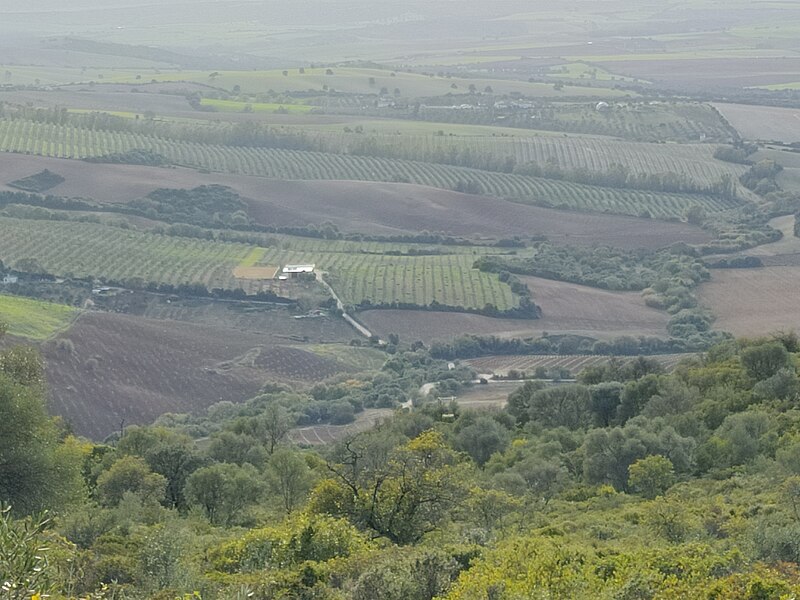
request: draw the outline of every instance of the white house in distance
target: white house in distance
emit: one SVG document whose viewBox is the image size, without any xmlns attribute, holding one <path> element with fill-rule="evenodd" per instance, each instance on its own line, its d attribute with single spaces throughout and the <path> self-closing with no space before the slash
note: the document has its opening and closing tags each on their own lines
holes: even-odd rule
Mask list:
<svg viewBox="0 0 800 600">
<path fill-rule="evenodd" d="M 299 264 L 297 265 L 285 265 L 282 270 L 282 275 L 290 277 L 296 277 L 303 274 L 314 274 L 315 264 Z"/>
</svg>

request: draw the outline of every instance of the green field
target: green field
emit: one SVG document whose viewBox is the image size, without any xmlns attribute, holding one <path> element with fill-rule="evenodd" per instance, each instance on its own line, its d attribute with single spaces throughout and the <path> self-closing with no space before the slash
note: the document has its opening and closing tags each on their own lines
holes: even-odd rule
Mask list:
<svg viewBox="0 0 800 600">
<path fill-rule="evenodd" d="M 233 268 L 242 264 L 281 265 L 291 263 L 314 263 L 329 274 L 330 283 L 346 304 L 360 304 L 366 300 L 378 304 L 398 302 L 426 305 L 434 301 L 446 305 L 477 309 L 491 304 L 504 311 L 519 304 L 510 287 L 495 276 L 471 268 L 475 258 L 472 247 L 459 254 L 439 254 L 427 256 L 398 256 L 366 253 L 366 247 L 385 252 L 397 251 L 399 245 L 391 244 L 343 242 L 296 238 L 289 244 L 284 236 L 280 247 L 260 248 L 239 244 L 168 236 L 95 224 L 63 221 L 28 220 L 0 217 L 0 260 L 12 267 L 22 260 L 35 261 L 45 272 L 60 276 L 93 277 L 115 281 L 127 281 L 138 278 L 142 281 L 169 284 L 198 283 L 210 288 L 236 288 L 248 284 L 233 278 Z M 449 247 L 450 252 L 460 252 L 457 247 Z"/>
<path fill-rule="evenodd" d="M 385 363 L 387 358 L 385 353 L 378 349 L 356 347 L 340 344 L 316 344 L 302 346 L 303 350 L 313 353 L 321 357 L 331 359 L 343 364 L 350 368 L 360 371 L 371 370 L 379 370 Z"/>
<path fill-rule="evenodd" d="M 46 221 L 0 218 L 3 234 L 0 238 L 0 260 L 13 267 L 21 260 L 32 259 L 47 273 L 60 276 L 93 277 L 115 281 L 137 278 L 147 281 L 177 285 L 183 283 L 201 283 L 210 288 L 231 288 L 236 285 L 231 272 L 247 255 L 251 248 L 241 244 L 233 244 L 159 235 L 95 224 L 59 221 Z"/>
<path fill-rule="evenodd" d="M 67 328 L 77 314 L 77 309 L 69 306 L 19 297 L 0 294 L 0 321 L 9 324 L 8 333 L 15 336 L 36 340 L 44 340 Z"/>
<path fill-rule="evenodd" d="M 200 105 L 210 107 L 219 112 L 258 112 L 277 113 L 283 112 L 301 114 L 310 112 L 314 107 L 306 105 L 296 104 L 285 104 L 269 103 L 251 102 L 253 103 L 228 100 L 223 100 L 207 98 L 202 98 Z"/>
<path fill-rule="evenodd" d="M 635 93 L 584 86 L 569 86 L 562 90 L 555 90 L 551 84 L 478 77 L 427 76 L 422 74 L 373 68 L 335 67 L 329 75 L 324 68 L 306 68 L 304 74 L 297 69 L 290 69 L 285 76 L 282 70 L 244 71 L 205 71 L 153 68 L 130 69 L 92 68 L 85 70 L 74 68 L 0 66 L 11 72 L 10 83 L 23 84 L 59 85 L 73 83 L 115 83 L 144 84 L 150 82 L 190 82 L 232 90 L 237 86 L 245 93 L 283 92 L 332 89 L 340 92 L 360 94 L 375 94 L 385 87 L 392 94 L 397 87 L 403 97 L 440 96 L 459 90 L 465 93 L 472 84 L 481 90 L 490 85 L 495 93 L 506 94 L 514 92 L 530 96 L 554 98 L 582 96 L 591 97 L 634 97 Z"/>
<path fill-rule="evenodd" d="M 690 207 L 699 206 L 709 214 L 730 208 L 737 203 L 712 196 L 690 194 L 676 194 L 600 187 L 555 180 L 420 162 L 315 152 L 257 148 L 219 146 L 171 140 L 137 133 L 100 131 L 78 127 L 17 120 L 0 120 L 0 150 L 54 157 L 81 158 L 144 149 L 163 155 L 175 164 L 214 171 L 281 179 L 387 181 L 405 182 L 452 190 L 465 183 L 473 183 L 481 193 L 524 203 L 561 207 L 576 210 L 614 213 L 638 216 L 646 212 L 656 218 L 683 218 Z"/>
</svg>

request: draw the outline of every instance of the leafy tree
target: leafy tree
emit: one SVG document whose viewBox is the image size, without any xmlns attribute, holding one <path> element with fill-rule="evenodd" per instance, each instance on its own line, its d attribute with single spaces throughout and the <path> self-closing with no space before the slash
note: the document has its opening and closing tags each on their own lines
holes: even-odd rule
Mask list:
<svg viewBox="0 0 800 600">
<path fill-rule="evenodd" d="M 779 342 L 769 342 L 755 346 L 750 346 L 741 351 L 740 355 L 740 359 L 747 372 L 754 380 L 759 381 L 767 379 L 789 365 L 789 354 L 784 345 Z"/>
<path fill-rule="evenodd" d="M 293 422 L 287 410 L 275 402 L 270 402 L 265 408 L 258 422 L 258 429 L 262 434 L 268 454 L 272 455 L 277 447 L 286 437 L 293 425 Z"/>
<path fill-rule="evenodd" d="M 620 404 L 623 387 L 622 383 L 614 382 L 608 382 L 606 383 L 601 383 L 590 388 L 591 410 L 594 416 L 595 425 L 601 427 L 607 427 L 614 421 L 617 413 L 617 409 Z"/>
<path fill-rule="evenodd" d="M 146 502 L 161 502 L 164 498 L 167 482 L 166 478 L 159 474 L 153 473 L 144 459 L 133 456 L 123 456 L 98 477 L 95 494 L 99 502 L 106 506 L 117 506 L 126 492 L 134 493 Z"/>
<path fill-rule="evenodd" d="M 82 447 L 71 437 L 63 439 L 55 420 L 48 415 L 45 407 L 43 387 L 40 383 L 41 363 L 37 355 L 26 350 L 0 353 L 1 370 L 6 373 L 0 373 L 0 498 L 12 505 L 15 512 L 22 514 L 35 512 L 47 508 L 62 508 L 79 498 L 82 488 L 81 466 L 83 462 Z"/>
<path fill-rule="evenodd" d="M 653 455 L 638 460 L 629 466 L 629 478 L 628 483 L 633 490 L 641 494 L 646 498 L 652 499 L 666 491 L 675 481 L 673 465 L 669 459 L 659 455 Z"/>
<path fill-rule="evenodd" d="M 135 455 L 145 459 L 153 472 L 162 475 L 167 479 L 166 500 L 168 505 L 181 509 L 186 508 L 184 489 L 189 475 L 203 465 L 205 461 L 196 450 L 193 440 L 186 435 L 172 431 L 164 427 L 135 427 L 128 427 L 116 447 L 119 453 Z"/>
<path fill-rule="evenodd" d="M 417 543 L 423 535 L 436 529 L 450 516 L 452 510 L 466 494 L 464 465 L 457 454 L 447 447 L 441 434 L 434 431 L 428 431 L 388 454 L 385 462 L 365 457 L 365 448 L 355 440 L 347 440 L 339 450 L 340 462 L 327 464 L 335 478 L 317 488 L 312 504 L 317 510 L 346 516 L 359 526 L 367 528 L 397 544 Z"/>
<path fill-rule="evenodd" d="M 559 385 L 534 392 L 529 403 L 529 415 L 531 420 L 547 427 L 557 427 L 562 426 L 572 429 L 578 429 L 586 427 L 591 424 L 592 418 L 589 389 L 585 386 L 579 385 Z"/>
<path fill-rule="evenodd" d="M 494 419 L 487 416 L 477 417 L 474 423 L 463 428 L 456 435 L 455 442 L 456 448 L 466 452 L 479 466 L 483 466 L 488 460 L 490 456 L 496 452 L 502 452 L 507 447 L 510 440 L 510 432 Z"/>
<path fill-rule="evenodd" d="M 521 387 L 516 389 L 509 395 L 507 407 L 508 412 L 514 416 L 518 424 L 523 425 L 530 420 L 530 406 L 532 398 L 535 392 L 542 390 L 546 387 L 543 382 L 535 381 L 526 381 Z"/>
<path fill-rule="evenodd" d="M 312 474 L 307 464 L 299 453 L 288 448 L 280 448 L 273 453 L 269 460 L 268 467 L 268 478 L 274 488 L 278 491 L 283 509 L 288 513 L 292 512 L 305 497 L 310 488 L 312 480 Z"/>
<path fill-rule="evenodd" d="M 208 449 L 208 455 L 216 461 L 241 465 L 248 463 L 258 467 L 266 461 L 266 452 L 256 439 L 250 435 L 237 433 L 230 431 L 223 431 L 214 437 Z"/>
<path fill-rule="evenodd" d="M 202 510 L 212 524 L 228 526 L 237 521 L 247 507 L 255 503 L 263 493 L 263 485 L 255 468 L 250 465 L 241 466 L 218 463 L 207 467 L 200 468 L 188 477 L 185 493 L 190 506 L 196 506 Z"/>
</svg>

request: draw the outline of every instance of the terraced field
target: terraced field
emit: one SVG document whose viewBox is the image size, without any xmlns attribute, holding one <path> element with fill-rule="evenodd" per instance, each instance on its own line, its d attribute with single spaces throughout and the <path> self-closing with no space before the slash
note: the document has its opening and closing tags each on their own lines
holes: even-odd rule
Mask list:
<svg viewBox="0 0 800 600">
<path fill-rule="evenodd" d="M 704 195 L 663 193 L 590 186 L 555 180 L 420 162 L 302 151 L 219 146 L 171 140 L 134 133 L 102 131 L 70 126 L 15 120 L 0 120 L 0 151 L 14 152 L 65 158 L 83 158 L 143 149 L 163 155 L 175 164 L 216 171 L 281 179 L 388 181 L 402 181 L 446 189 L 453 189 L 468 184 L 482 193 L 530 204 L 548 205 L 578 210 L 632 215 L 637 216 L 646 212 L 656 218 L 683 218 L 689 208 L 700 205 L 709 215 L 736 206 L 737 201 Z"/>
</svg>

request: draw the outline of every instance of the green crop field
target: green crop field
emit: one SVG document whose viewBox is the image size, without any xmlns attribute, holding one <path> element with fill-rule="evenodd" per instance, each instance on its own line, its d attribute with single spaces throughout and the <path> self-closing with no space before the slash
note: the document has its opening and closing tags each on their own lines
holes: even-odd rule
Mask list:
<svg viewBox="0 0 800 600">
<path fill-rule="evenodd" d="M 38 340 L 46 339 L 68 327 L 77 314 L 77 309 L 69 306 L 8 295 L 0 295 L 0 321 L 9 324 L 8 333 L 15 336 Z"/>
<path fill-rule="evenodd" d="M 314 107 L 307 105 L 293 104 L 260 103 L 256 102 L 252 103 L 217 99 L 203 98 L 200 105 L 210 107 L 219 112 L 265 112 L 272 113 L 281 112 L 296 113 L 301 114 L 310 112 Z"/>
<path fill-rule="evenodd" d="M 303 74 L 297 69 L 289 69 L 284 76 L 282 70 L 204 71 L 148 67 L 143 64 L 142 68 L 93 68 L 85 70 L 77 68 L 7 66 L 11 73 L 9 81 L 15 84 L 27 84 L 58 85 L 72 83 L 116 83 L 143 84 L 149 82 L 192 82 L 232 90 L 237 86 L 245 93 L 263 93 L 271 90 L 279 92 L 317 90 L 321 93 L 326 89 L 358 94 L 377 94 L 384 86 L 391 93 L 396 87 L 404 97 L 435 96 L 451 93 L 457 90 L 468 91 L 470 84 L 483 89 L 488 85 L 497 93 L 507 94 L 514 92 L 531 96 L 555 98 L 583 96 L 590 97 L 633 97 L 634 93 L 625 91 L 583 86 L 570 86 L 557 91 L 552 84 L 477 77 L 433 77 L 421 74 L 383 69 L 349 67 L 333 68 L 330 75 L 325 68 L 305 68 Z"/>
<path fill-rule="evenodd" d="M 435 301 L 445 305 L 479 309 L 490 303 L 502 310 L 513 308 L 519 303 L 508 285 L 499 281 L 496 275 L 484 273 L 472 268 L 475 257 L 472 253 L 419 256 L 399 256 L 366 253 L 356 243 L 298 239 L 292 244 L 281 243 L 282 247 L 256 248 L 246 245 L 168 236 L 89 223 L 17 219 L 0 217 L 0 260 L 10 265 L 33 261 L 46 272 L 61 276 L 93 277 L 118 281 L 139 278 L 144 281 L 171 284 L 200 283 L 209 288 L 236 288 L 243 284 L 233 277 L 233 268 L 242 264 L 281 265 L 291 263 L 314 263 L 329 273 L 330 282 L 345 303 L 356 304 L 368 300 L 373 303 L 404 302 L 425 305 Z M 383 251 L 395 250 L 398 245 L 386 244 Z M 375 251 L 381 246 L 377 243 L 371 243 Z"/>
<path fill-rule="evenodd" d="M 178 141 L 135 133 L 101 131 L 77 127 L 17 120 L 0 120 L 0 150 L 66 158 L 81 158 L 144 149 L 161 154 L 176 164 L 215 171 L 282 179 L 386 181 L 400 181 L 453 190 L 460 184 L 473 182 L 482 193 L 524 203 L 555 206 L 576 210 L 614 213 L 638 216 L 646 212 L 656 218 L 683 218 L 690 207 L 699 206 L 709 215 L 730 208 L 737 202 L 711 196 L 638 191 L 583 185 L 563 181 L 404 160 L 375 158 L 316 152 L 221 146 Z"/>
<path fill-rule="evenodd" d="M 421 305 L 427 305 L 434 301 L 449 306 L 461 306 L 469 308 L 481 308 L 490 303 L 502 311 L 515 307 L 518 303 L 509 286 L 500 282 L 496 276 L 472 268 L 474 257 L 462 255 L 422 256 L 386 256 L 343 253 L 319 255 L 312 253 L 277 253 L 265 256 L 265 261 L 272 264 L 281 259 L 290 263 L 316 263 L 318 267 L 330 273 L 330 282 L 345 304 L 358 304 L 367 300 L 375 304 L 397 302 Z"/>
<path fill-rule="evenodd" d="M 33 260 L 46 272 L 58 276 L 94 277 L 113 280 L 128 280 L 134 278 L 168 284 L 201 283 L 209 287 L 229 288 L 236 286 L 231 272 L 246 256 L 250 248 L 244 245 L 159 235 L 95 224 L 58 221 L 46 221 L 0 218 L 0 260 L 13 267 L 21 260 Z"/>
</svg>

